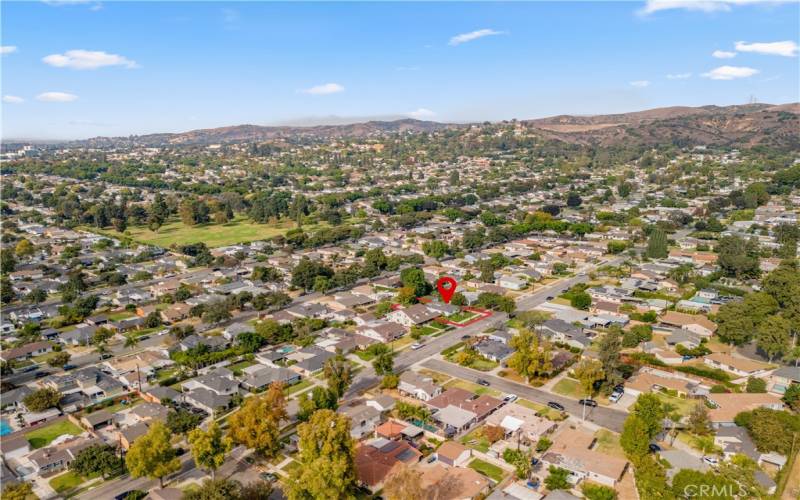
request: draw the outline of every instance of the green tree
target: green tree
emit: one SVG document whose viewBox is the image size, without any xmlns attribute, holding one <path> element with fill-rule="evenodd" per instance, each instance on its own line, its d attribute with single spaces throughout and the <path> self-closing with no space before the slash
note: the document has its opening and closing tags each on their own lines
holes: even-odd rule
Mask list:
<svg viewBox="0 0 800 500">
<path fill-rule="evenodd" d="M 136 478 L 145 476 L 154 479 L 158 479 L 161 487 L 163 488 L 163 478 L 168 475 L 180 469 L 180 462 L 176 455 L 176 451 L 170 443 L 170 433 L 165 424 L 155 420 L 151 425 L 147 433 L 135 440 L 128 450 L 125 460 L 128 469 L 132 477 Z"/>
<path fill-rule="evenodd" d="M 313 288 L 317 276 L 321 276 L 326 278 L 330 278 L 334 275 L 333 270 L 321 263 L 304 257 L 295 267 L 292 271 L 291 285 L 308 290 Z"/>
<path fill-rule="evenodd" d="M 410 267 L 401 271 L 400 276 L 401 281 L 404 287 L 413 287 L 416 297 L 422 297 L 429 294 L 432 291 L 432 287 L 425 278 L 424 272 L 420 269 L 415 267 Z"/>
<path fill-rule="evenodd" d="M 448 245 L 442 241 L 436 240 L 430 240 L 432 241 L 427 241 L 422 244 L 422 248 L 424 253 L 428 256 L 432 257 L 436 259 L 440 259 L 449 253 L 450 250 Z"/>
<path fill-rule="evenodd" d="M 656 394 L 640 394 L 637 399 L 631 410 L 631 414 L 639 417 L 645 423 L 647 430 L 648 438 L 652 439 L 660 433 L 663 429 L 663 422 L 666 415 L 664 406 Z"/>
<path fill-rule="evenodd" d="M 791 325 L 789 321 L 780 316 L 770 316 L 763 321 L 757 328 L 757 344 L 769 357 L 770 363 L 779 354 L 786 351 L 789 346 L 791 331 Z"/>
<path fill-rule="evenodd" d="M 64 351 L 56 353 L 51 357 L 47 360 L 48 365 L 55 367 L 62 367 L 69 363 L 71 356 L 68 352 Z"/>
<path fill-rule="evenodd" d="M 229 417 L 229 432 L 233 442 L 253 449 L 258 453 L 268 458 L 274 457 L 281 448 L 280 437 L 280 423 L 287 418 L 286 401 L 282 383 L 272 383 L 265 395 L 248 398 L 240 410 Z"/>
<path fill-rule="evenodd" d="M 188 440 L 192 454 L 196 464 L 211 471 L 212 480 L 215 479 L 215 472 L 224 462 L 227 454 L 232 448 L 233 444 L 230 437 L 224 436 L 221 429 L 216 421 L 212 421 L 209 425 L 207 431 L 197 427 L 188 434 Z"/>
<path fill-rule="evenodd" d="M 516 350 L 509 359 L 508 366 L 514 369 L 522 376 L 530 381 L 536 377 L 544 375 L 552 371 L 552 345 L 547 341 L 543 341 L 539 335 L 527 329 L 523 328 L 509 341 L 509 345 Z"/>
<path fill-rule="evenodd" d="M 57 406 L 62 398 L 61 394 L 58 390 L 51 388 L 44 388 L 35 391 L 27 396 L 23 398 L 23 402 L 28 410 L 34 412 L 40 412 Z"/>
<path fill-rule="evenodd" d="M 581 485 L 581 490 L 587 500 L 617 500 L 617 492 L 612 488 L 602 485 L 585 482 Z"/>
<path fill-rule="evenodd" d="M 692 410 L 688 419 L 688 427 L 689 431 L 696 435 L 703 436 L 708 435 L 711 431 L 711 424 L 705 404 L 701 403 L 697 403 Z"/>
<path fill-rule="evenodd" d="M 376 353 L 376 355 L 372 362 L 372 365 L 377 375 L 387 375 L 393 373 L 394 365 L 394 359 L 395 353 L 387 346 L 383 345 L 385 348 Z"/>
<path fill-rule="evenodd" d="M 595 393 L 594 385 L 596 382 L 604 379 L 603 364 L 598 360 L 584 359 L 573 368 L 573 374 L 580 382 L 583 394 L 590 398 Z"/>
<path fill-rule="evenodd" d="M 570 489 L 570 484 L 568 480 L 569 472 L 565 469 L 551 465 L 548 470 L 549 474 L 545 479 L 544 482 L 548 490 L 552 491 L 562 489 Z"/>
<path fill-rule="evenodd" d="M 286 484 L 285 492 L 289 500 L 306 500 L 315 498 L 350 499 L 355 498 L 356 480 L 355 455 L 349 420 L 346 416 L 338 414 L 330 410 L 317 410 L 310 418 L 309 422 L 298 425 L 299 447 L 300 451 L 296 459 L 300 465 L 292 470 Z"/>
<path fill-rule="evenodd" d="M 788 406 L 794 411 L 800 413 L 800 384 L 796 383 L 792 383 L 786 390 L 782 399 L 784 403 Z"/>
<path fill-rule="evenodd" d="M 766 393 L 767 385 L 765 380 L 760 378 L 752 377 L 748 377 L 746 388 L 746 392 L 751 393 Z"/>
<path fill-rule="evenodd" d="M 124 468 L 124 460 L 116 454 L 114 447 L 103 444 L 93 445 L 80 451 L 69 464 L 69 469 L 82 476 L 87 476 L 100 474 L 103 479 L 121 473 Z"/>
<path fill-rule="evenodd" d="M 8 482 L 3 485 L 1 497 L 5 500 L 38 500 L 39 497 L 33 493 L 33 488 L 31 483 L 23 481 L 19 482 Z"/>
<path fill-rule="evenodd" d="M 341 399 L 352 382 L 352 375 L 350 362 L 341 354 L 337 354 L 336 356 L 327 360 L 324 366 L 324 375 L 329 389 L 335 394 L 337 399 Z"/>
<path fill-rule="evenodd" d="M 571 306 L 577 309 L 584 310 L 588 310 L 592 303 L 592 300 L 590 295 L 584 291 L 580 291 L 572 294 L 570 300 Z"/>
<path fill-rule="evenodd" d="M 689 495 L 702 495 L 702 498 L 713 500 L 728 500 L 734 498 L 731 492 L 738 492 L 738 487 L 737 483 L 727 480 L 719 475 L 712 471 L 705 472 L 689 469 L 682 469 L 672 478 L 672 490 L 676 497 L 683 498 Z"/>
<path fill-rule="evenodd" d="M 636 415 L 631 414 L 627 417 L 623 426 L 623 431 L 620 438 L 620 443 L 628 458 L 633 461 L 646 455 L 649 450 L 650 438 L 647 425 L 643 419 Z"/>
<path fill-rule="evenodd" d="M 757 278 L 760 274 L 760 266 L 759 262 L 760 250 L 758 242 L 755 238 L 746 240 L 738 236 L 725 236 L 719 240 L 716 249 L 718 256 L 718 264 L 725 275 L 742 279 Z"/>
<path fill-rule="evenodd" d="M 8 304 L 14 301 L 17 295 L 9 279 L 4 276 L 0 281 L 0 301 L 4 304 Z"/>
</svg>

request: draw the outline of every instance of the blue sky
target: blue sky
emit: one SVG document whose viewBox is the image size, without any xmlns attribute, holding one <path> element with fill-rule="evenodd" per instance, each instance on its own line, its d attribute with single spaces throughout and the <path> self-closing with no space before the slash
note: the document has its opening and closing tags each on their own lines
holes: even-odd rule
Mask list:
<svg viewBox="0 0 800 500">
<path fill-rule="evenodd" d="M 97 2 L 58 0 L 2 4 L 2 134 L 4 138 L 70 138 L 167 132 L 240 124 L 306 124 L 344 119 L 414 117 L 444 121 L 467 121 L 533 118 L 563 113 L 586 114 L 621 112 L 673 105 L 742 104 L 753 95 L 761 102 L 780 103 L 799 101 L 800 77 L 797 44 L 800 33 L 800 3 L 795 2 L 750 3 L 754 0 L 652 0 L 643 2 L 432 3 L 279 3 Z"/>
</svg>

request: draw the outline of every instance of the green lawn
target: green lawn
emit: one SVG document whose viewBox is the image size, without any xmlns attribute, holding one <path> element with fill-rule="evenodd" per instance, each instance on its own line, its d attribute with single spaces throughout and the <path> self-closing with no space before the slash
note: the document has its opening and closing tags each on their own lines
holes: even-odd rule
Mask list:
<svg viewBox="0 0 800 500">
<path fill-rule="evenodd" d="M 227 366 L 228 369 L 232 371 L 242 370 L 256 364 L 258 364 L 254 361 L 245 360 L 231 365 Z"/>
<path fill-rule="evenodd" d="M 292 460 L 292 461 L 285 465 L 281 470 L 287 474 L 290 474 L 295 470 L 301 466 L 300 462 L 298 462 L 294 460 Z"/>
<path fill-rule="evenodd" d="M 307 379 L 302 380 L 298 383 L 288 387 L 284 390 L 285 394 L 290 395 L 299 392 L 312 386 L 313 382 Z"/>
<path fill-rule="evenodd" d="M 459 379 L 452 379 L 444 385 L 444 388 L 458 387 L 476 393 L 474 394 L 481 395 L 486 394 L 493 397 L 498 397 L 502 396 L 502 392 L 473 383 Z"/>
<path fill-rule="evenodd" d="M 462 323 L 470 320 L 478 316 L 478 314 L 472 312 L 466 311 L 462 311 L 457 313 L 456 313 L 447 317 L 448 320 L 458 323 Z"/>
<path fill-rule="evenodd" d="M 581 390 L 579 382 L 577 380 L 569 378 L 563 378 L 554 385 L 553 392 L 562 395 L 578 399 L 586 397 Z"/>
<path fill-rule="evenodd" d="M 82 429 L 68 420 L 63 420 L 52 424 L 42 426 L 26 434 L 26 437 L 32 448 L 38 449 L 46 446 L 58 437 L 65 434 L 78 435 L 82 433 Z"/>
<path fill-rule="evenodd" d="M 555 421 L 560 421 L 565 419 L 566 417 L 562 416 L 562 413 L 558 411 L 541 404 L 522 399 L 518 399 L 515 403 L 535 411 L 541 416 L 550 420 Z"/>
<path fill-rule="evenodd" d="M 115 238 L 128 237 L 138 242 L 168 248 L 173 244 L 182 245 L 203 242 L 210 248 L 267 239 L 283 234 L 297 226 L 293 221 L 283 221 L 272 224 L 258 224 L 247 218 L 239 216 L 227 224 L 216 224 L 210 223 L 193 226 L 186 226 L 179 219 L 173 218 L 155 233 L 145 226 L 137 226 L 128 228 L 124 233 L 120 233 L 110 228 L 100 230 L 90 227 L 82 228 L 87 230 Z M 304 230 L 311 231 L 321 226 L 304 226 Z"/>
<path fill-rule="evenodd" d="M 502 480 L 505 474 L 502 468 L 484 461 L 480 459 L 476 458 L 469 463 L 469 467 L 486 476 L 498 483 Z"/>
<path fill-rule="evenodd" d="M 695 407 L 701 400 L 690 399 L 670 396 L 660 392 L 652 392 L 663 402 L 671 405 L 676 409 L 674 410 L 682 416 L 688 416 Z"/>
<path fill-rule="evenodd" d="M 59 495 L 75 488 L 82 484 L 86 480 L 81 476 L 73 471 L 69 471 L 65 473 L 55 477 L 49 481 L 49 484 Z"/>
<path fill-rule="evenodd" d="M 484 436 L 482 427 L 475 429 L 460 439 L 461 444 L 472 448 L 484 453 L 487 453 L 491 444 Z"/>
<path fill-rule="evenodd" d="M 35 362 L 40 364 L 45 363 L 50 359 L 57 355 L 59 353 L 55 351 L 52 351 L 38 356 L 35 356 L 31 359 Z"/>
</svg>

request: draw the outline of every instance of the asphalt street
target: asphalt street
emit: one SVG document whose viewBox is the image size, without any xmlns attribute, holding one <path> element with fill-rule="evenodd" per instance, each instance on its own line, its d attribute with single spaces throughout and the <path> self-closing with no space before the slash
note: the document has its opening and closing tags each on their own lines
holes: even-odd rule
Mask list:
<svg viewBox="0 0 800 500">
<path fill-rule="evenodd" d="M 473 382 L 480 378 L 489 382 L 492 389 L 498 390 L 506 394 L 515 394 L 521 398 L 545 405 L 549 402 L 556 402 L 564 406 L 565 410 L 572 415 L 582 418 L 583 407 L 576 400 L 554 394 L 529 386 L 491 375 L 437 359 L 430 359 L 420 363 L 423 367 L 455 377 Z M 595 408 L 586 408 L 586 420 L 616 432 L 621 432 L 624 421 L 627 416 L 625 412 L 611 408 L 599 406 Z"/>
</svg>

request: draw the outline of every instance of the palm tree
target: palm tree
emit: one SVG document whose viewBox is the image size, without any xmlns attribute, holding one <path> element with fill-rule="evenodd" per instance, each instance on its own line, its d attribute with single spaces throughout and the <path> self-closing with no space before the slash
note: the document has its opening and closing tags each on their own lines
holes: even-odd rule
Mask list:
<svg viewBox="0 0 800 500">
<path fill-rule="evenodd" d="M 131 334 L 129 334 L 125 336 L 124 348 L 132 348 L 138 345 L 140 339 L 136 336 Z"/>
</svg>

